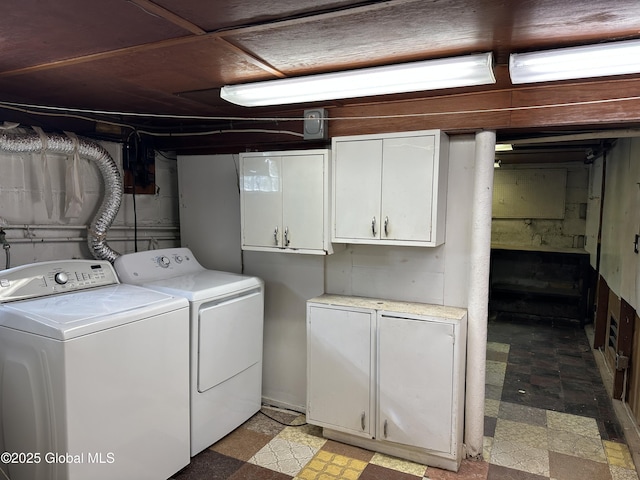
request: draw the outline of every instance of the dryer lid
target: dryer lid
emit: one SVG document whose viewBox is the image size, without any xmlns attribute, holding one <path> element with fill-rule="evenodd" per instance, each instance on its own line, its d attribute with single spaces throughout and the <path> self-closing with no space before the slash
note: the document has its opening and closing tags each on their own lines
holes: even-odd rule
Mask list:
<svg viewBox="0 0 640 480">
<path fill-rule="evenodd" d="M 161 279 L 154 281 L 144 283 L 143 286 L 174 295 L 184 297 L 193 302 L 214 299 L 249 290 L 261 289 L 264 283 L 259 278 L 237 274 L 212 270 L 204 270 L 197 273 L 188 274 L 166 279 Z"/>
<path fill-rule="evenodd" d="M 11 302 L 0 305 L 0 326 L 47 337 L 63 341 L 152 317 L 163 313 L 184 308 L 186 321 L 188 321 L 188 303 L 185 299 L 132 285 L 119 284 L 114 286 L 100 287 L 89 290 L 53 295 L 34 299 Z"/>
<path fill-rule="evenodd" d="M 257 288 L 262 288 L 263 282 L 258 278 L 235 273 L 206 269 L 199 263 L 189 248 L 182 247 L 145 251 L 127 254 L 118 257 L 114 263 L 114 267 L 121 281 L 125 283 L 141 285 L 175 295 L 182 296 L 193 302 L 202 300 L 213 299 Z"/>
</svg>

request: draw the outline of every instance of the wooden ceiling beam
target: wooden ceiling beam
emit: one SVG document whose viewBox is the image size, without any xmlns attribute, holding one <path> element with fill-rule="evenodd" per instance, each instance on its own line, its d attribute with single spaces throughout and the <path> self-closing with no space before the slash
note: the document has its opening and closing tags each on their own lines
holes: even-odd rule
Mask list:
<svg viewBox="0 0 640 480">
<path fill-rule="evenodd" d="M 151 15 L 163 18 L 171 23 L 184 29 L 195 35 L 204 35 L 209 33 L 186 19 L 163 7 L 149 0 L 127 0 L 131 3 L 137 6 L 145 12 Z"/>
<path fill-rule="evenodd" d="M 226 49 L 231 51 L 240 56 L 250 63 L 270 73 L 278 78 L 285 78 L 288 76 L 274 67 L 267 62 L 255 55 L 235 45 L 222 37 L 217 37 L 215 40 Z"/>
<path fill-rule="evenodd" d="M 528 130 L 564 127 L 589 128 L 606 128 L 609 124 L 640 126 L 640 78 L 626 78 L 595 81 L 574 82 L 557 85 L 551 84 L 513 87 L 449 95 L 421 97 L 416 94 L 412 99 L 396 101 L 372 101 L 368 103 L 344 103 L 329 108 L 329 136 L 338 136 L 436 128 L 459 133 L 481 129 L 510 130 Z"/>
</svg>

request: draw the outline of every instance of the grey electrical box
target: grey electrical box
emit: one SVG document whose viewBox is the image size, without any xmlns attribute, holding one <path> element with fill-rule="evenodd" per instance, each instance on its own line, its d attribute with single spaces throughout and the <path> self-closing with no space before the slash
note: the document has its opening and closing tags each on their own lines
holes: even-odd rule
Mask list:
<svg viewBox="0 0 640 480">
<path fill-rule="evenodd" d="M 629 368 L 629 357 L 627 356 L 621 355 L 620 353 L 616 353 L 615 362 L 615 364 L 616 370 L 620 371 Z"/>
<path fill-rule="evenodd" d="M 305 140 L 327 140 L 328 136 L 327 113 L 326 109 L 321 108 L 317 109 L 304 110 L 304 123 L 303 132 Z"/>
</svg>

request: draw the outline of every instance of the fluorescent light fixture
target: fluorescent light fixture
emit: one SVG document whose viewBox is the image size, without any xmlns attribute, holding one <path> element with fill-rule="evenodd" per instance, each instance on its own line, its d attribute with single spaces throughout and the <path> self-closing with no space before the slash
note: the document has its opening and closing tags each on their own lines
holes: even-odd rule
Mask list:
<svg viewBox="0 0 640 480">
<path fill-rule="evenodd" d="M 244 106 L 256 106 L 277 105 L 371 96 L 467 86 L 482 85 L 496 83 L 492 68 L 492 54 L 488 53 L 394 65 L 331 73 L 228 86 L 222 87 L 220 97 L 230 102 Z"/>
<path fill-rule="evenodd" d="M 512 144 L 496 144 L 495 148 L 495 152 L 506 152 L 514 150 Z"/>
<path fill-rule="evenodd" d="M 605 76 L 640 73 L 640 40 L 624 41 L 527 53 L 510 54 L 509 68 L 512 84 L 530 83 Z"/>
</svg>

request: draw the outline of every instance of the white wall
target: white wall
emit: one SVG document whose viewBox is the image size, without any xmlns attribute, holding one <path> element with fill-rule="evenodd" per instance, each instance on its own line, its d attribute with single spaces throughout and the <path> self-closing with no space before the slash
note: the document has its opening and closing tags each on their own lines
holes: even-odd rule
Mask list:
<svg viewBox="0 0 640 480">
<path fill-rule="evenodd" d="M 640 306 L 640 255 L 633 252 L 634 235 L 640 234 L 640 138 L 627 138 L 618 140 L 607 156 L 606 165 L 602 234 L 601 261 L 600 271 L 610 288 L 619 296 L 623 298 L 637 311 Z"/>
<path fill-rule="evenodd" d="M 242 269 L 240 227 L 240 197 L 238 179 L 238 155 L 190 155 L 178 157 L 178 175 L 180 211 L 181 245 L 191 249 L 205 268 L 239 273 Z"/>
<path fill-rule="evenodd" d="M 586 234 L 586 208 L 588 200 L 589 172 L 589 166 L 581 164 L 572 164 L 554 165 L 541 164 L 537 165 L 505 166 L 500 168 L 501 173 L 508 172 L 517 172 L 525 169 L 530 172 L 543 171 L 547 173 L 556 171 L 562 174 L 566 171 L 566 185 L 564 193 L 564 218 L 560 219 L 512 218 L 494 218 L 492 222 L 492 244 L 525 247 L 574 248 L 583 248 Z M 499 188 L 494 188 L 494 202 L 499 192 Z M 558 198 L 557 192 L 553 192 L 553 197 Z M 507 197 L 504 201 L 511 200 Z"/>
<path fill-rule="evenodd" d="M 263 395 L 267 401 L 303 411 L 306 404 L 306 300 L 325 292 L 427 302 L 462 307 L 467 304 L 472 202 L 474 174 L 475 137 L 471 135 L 450 136 L 450 154 L 447 203 L 446 240 L 444 245 L 433 248 L 370 246 L 366 245 L 350 246 L 330 256 L 323 256 L 245 251 L 239 257 L 240 243 L 229 239 L 239 238 L 239 218 L 234 221 L 225 214 L 225 228 L 212 228 L 208 221 L 182 223 L 204 233 L 210 245 L 227 245 L 222 250 L 202 243 L 191 245 L 197 258 L 204 258 L 208 268 L 236 270 L 238 261 L 243 263 L 243 273 L 261 277 L 265 282 L 265 333 L 263 369 Z M 208 156 L 208 161 L 196 159 L 204 170 L 199 170 L 203 176 L 225 184 L 238 185 L 233 155 Z M 239 212 L 239 194 L 235 188 L 213 191 L 209 202 L 199 202 L 205 205 L 197 215 L 209 216 L 209 210 L 221 208 L 228 212 Z M 184 238 L 191 238 L 192 234 L 183 231 Z"/>
<path fill-rule="evenodd" d="M 590 255 L 590 264 L 595 269 L 598 267 L 597 262 L 598 238 L 600 223 L 601 197 L 602 192 L 603 170 L 603 157 L 599 156 L 590 166 L 589 175 L 588 200 L 585 241 L 585 249 Z"/>
<path fill-rule="evenodd" d="M 62 155 L 47 154 L 53 195 L 53 209 L 51 219 L 47 214 L 43 190 L 42 160 L 40 154 L 7 154 L 0 151 L 0 215 L 10 226 L 5 228 L 10 245 L 11 266 L 48 260 L 78 258 L 91 258 L 86 243 L 86 226 L 92 219 L 101 201 L 103 193 L 102 179 L 94 164 L 86 160 L 81 160 L 81 186 L 84 196 L 83 207 L 79 218 L 69 219 L 64 217 L 65 201 L 65 179 L 66 157 Z M 156 183 L 159 188 L 158 195 L 136 195 L 139 249 L 143 250 L 154 246 L 165 247 L 179 245 L 176 162 L 159 155 L 156 159 Z M 133 203 L 131 195 L 124 195 L 123 202 L 112 228 L 108 231 L 107 241 L 111 247 L 122 253 L 133 251 L 134 243 L 123 239 L 133 237 Z M 119 143 L 104 142 L 103 144 L 118 165 L 122 166 L 122 149 Z M 0 250 L 0 269 L 5 267 L 5 254 Z"/>
</svg>

